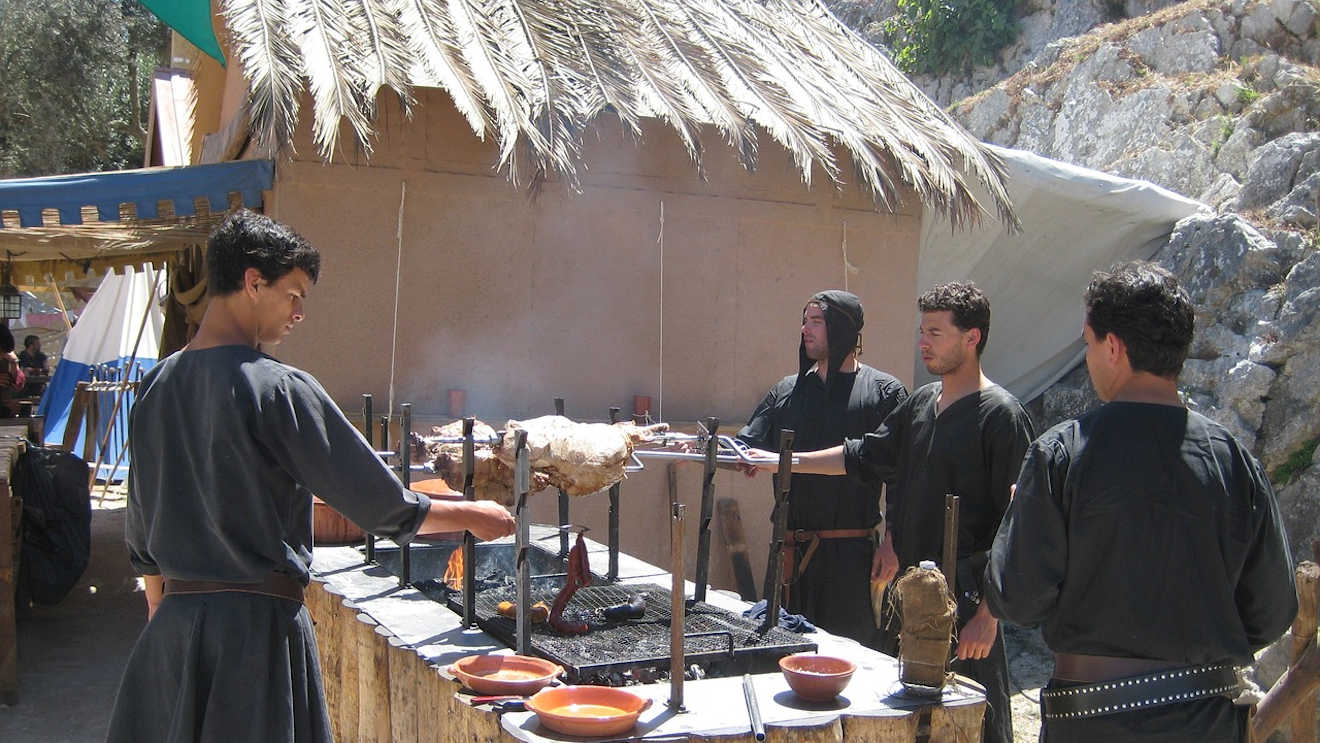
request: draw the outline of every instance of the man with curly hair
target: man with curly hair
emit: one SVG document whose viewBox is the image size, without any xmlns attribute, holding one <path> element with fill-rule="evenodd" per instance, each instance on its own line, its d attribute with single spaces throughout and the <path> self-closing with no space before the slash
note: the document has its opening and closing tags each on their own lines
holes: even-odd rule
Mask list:
<svg viewBox="0 0 1320 743">
<path fill-rule="evenodd" d="M 899 572 L 927 560 L 941 561 L 943 550 L 943 523 L 946 493 L 960 496 L 956 576 L 959 633 L 953 669 L 984 684 L 988 701 L 982 739 L 996 743 L 1013 743 L 1007 665 L 1000 626 L 980 598 L 988 551 L 1010 498 L 1010 490 L 1033 434 L 1031 420 L 1016 398 L 985 376 L 979 361 L 989 336 L 990 302 L 971 282 L 953 282 L 934 287 L 918 298 L 921 321 L 918 351 L 927 370 L 941 379 L 923 386 L 896 408 L 875 432 L 847 440 L 841 446 L 800 454 L 792 473 L 847 474 L 869 483 L 889 482 L 885 536 L 874 557 L 871 577 L 888 582 Z M 884 628 L 881 651 L 897 653 L 898 624 L 891 617 Z"/>
<path fill-rule="evenodd" d="M 1095 275 L 1085 295 L 1086 364 L 1102 407 L 1052 428 L 1033 443 L 1017 480 L 1015 496 L 996 537 L 986 575 L 986 602 L 994 615 L 1018 625 L 1042 625 L 1044 638 L 1056 656 L 1053 677 L 1041 694 L 1044 742 L 1176 741 L 1210 743 L 1246 741 L 1247 708 L 1232 705 L 1238 684 L 1233 666 L 1252 663 L 1253 653 L 1283 634 L 1297 609 L 1292 563 L 1275 497 L 1258 461 L 1221 426 L 1184 406 L 1175 385 L 1193 337 L 1194 312 L 1187 294 L 1167 271 L 1152 263 L 1130 263 Z"/>
</svg>

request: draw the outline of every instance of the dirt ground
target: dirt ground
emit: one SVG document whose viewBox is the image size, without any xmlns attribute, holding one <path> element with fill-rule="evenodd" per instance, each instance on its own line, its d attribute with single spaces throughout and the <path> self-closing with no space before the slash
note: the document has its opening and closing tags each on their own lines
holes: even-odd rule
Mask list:
<svg viewBox="0 0 1320 743">
<path fill-rule="evenodd" d="M 97 743 L 103 741 L 121 673 L 135 640 L 145 622 L 145 603 L 131 570 L 123 541 L 124 503 L 122 491 L 113 491 L 98 505 L 99 485 L 93 496 L 92 553 L 86 575 L 61 604 L 53 607 L 35 607 L 18 616 L 19 696 L 16 707 L 0 707 L 0 741 L 7 743 Z M 1011 678 L 1017 690 L 1013 696 L 1015 743 L 1035 743 L 1039 724 L 1038 695 L 1052 664 L 1037 632 L 1007 628 L 1006 639 Z"/>
</svg>

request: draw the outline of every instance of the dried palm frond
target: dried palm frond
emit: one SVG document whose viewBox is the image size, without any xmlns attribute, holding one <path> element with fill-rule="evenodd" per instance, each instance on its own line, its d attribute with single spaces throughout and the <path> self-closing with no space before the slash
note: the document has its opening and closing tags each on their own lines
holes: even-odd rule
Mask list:
<svg viewBox="0 0 1320 743">
<path fill-rule="evenodd" d="M 468 66 L 462 61 L 445 0 L 400 0 L 399 16 L 403 34 L 414 56 L 418 58 L 427 76 L 418 84 L 432 84 L 447 91 L 460 114 L 464 116 L 479 139 L 483 139 L 490 124 L 490 115 L 482 92 L 474 79 Z"/>
<path fill-rule="evenodd" d="M 290 20 L 285 0 L 225 0 L 222 11 L 234 42 L 238 59 L 249 82 L 249 108 L 252 132 L 259 146 L 270 152 L 291 141 L 299 110 L 299 96 L 302 86 L 300 74 L 301 62 L 298 49 L 288 34 Z"/>
<path fill-rule="evenodd" d="M 253 129 L 262 140 L 285 145 L 291 138 L 302 74 L 307 78 L 314 103 L 314 139 L 323 157 L 333 157 L 340 121 L 346 117 L 360 144 L 369 151 L 374 95 L 381 85 L 394 89 L 407 104 L 409 84 L 436 85 L 446 90 L 477 136 L 494 135 L 500 163 L 515 181 L 527 173 L 535 186 L 556 172 L 575 186 L 584 130 L 601 112 L 614 111 L 627 131 L 640 138 L 642 117 L 656 117 L 672 127 L 700 169 L 702 125 L 712 125 L 750 169 L 757 163 L 758 126 L 787 150 L 808 186 L 817 167 L 838 186 L 845 181 L 839 161 L 850 157 L 858 180 L 880 204 L 892 208 L 909 188 L 925 205 L 948 214 L 956 226 L 980 220 L 986 198 L 1003 222 L 1018 226 L 1004 185 L 1005 165 L 913 86 L 890 61 L 833 16 L 820 0 L 223 0 L 251 86 Z"/>
<path fill-rule="evenodd" d="M 371 129 L 370 104 L 366 101 L 363 61 L 355 51 L 352 39 L 354 29 L 342 2 L 338 0 L 287 0 L 296 4 L 292 14 L 291 35 L 300 45 L 303 53 L 303 70 L 308 80 L 315 110 L 313 134 L 318 148 L 326 158 L 335 151 L 341 119 L 347 119 L 361 147 L 369 154 L 371 147 L 369 140 Z"/>
</svg>

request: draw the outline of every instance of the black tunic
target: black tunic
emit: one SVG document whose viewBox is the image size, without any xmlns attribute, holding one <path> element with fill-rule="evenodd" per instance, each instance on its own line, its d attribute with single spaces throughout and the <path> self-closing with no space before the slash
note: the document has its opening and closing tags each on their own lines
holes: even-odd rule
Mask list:
<svg viewBox="0 0 1320 743">
<path fill-rule="evenodd" d="M 837 446 L 848 437 L 874 430 L 908 395 L 899 379 L 864 364 L 854 373 L 835 372 L 827 386 L 817 374 L 795 375 L 785 377 L 770 390 L 737 437 L 752 446 L 777 451 L 780 431 L 787 428 L 795 432 L 794 450 L 809 451 Z M 869 573 L 873 546 L 870 539 L 821 539 L 803 574 L 790 591 L 789 611 L 800 613 L 828 631 L 872 644 L 876 630 L 869 599 Z M 850 478 L 794 474 L 790 485 L 788 525 L 790 529 L 866 529 L 879 523 L 879 484 L 866 484 Z M 805 553 L 806 543 L 797 545 L 799 560 Z"/>
<path fill-rule="evenodd" d="M 987 599 L 994 614 L 1018 625 L 1043 625 L 1043 636 L 1052 651 L 1201 664 L 1214 662 L 1251 663 L 1253 653 L 1286 631 L 1297 607 L 1291 559 L 1274 494 L 1257 461 L 1222 427 L 1197 413 L 1175 406 L 1118 402 L 1052 428 L 1032 445 L 1018 480 L 1016 495 L 997 536 L 986 575 Z M 1075 721 L 1046 721 L 1045 734 L 1051 740 L 1238 741 L 1244 717 L 1224 697 Z"/>
<path fill-rule="evenodd" d="M 312 491 L 367 530 L 405 542 L 415 534 L 430 508 L 429 498 L 405 490 L 311 376 L 243 345 L 175 353 L 145 375 L 130 421 L 132 461 L 126 531 L 131 561 L 140 574 L 195 580 L 256 583 L 273 571 L 288 573 L 306 584 L 312 558 Z M 330 736 L 313 631 L 305 608 L 288 600 L 248 594 L 167 595 L 138 640 L 124 675 L 110 726 L 110 741 L 328 741 Z"/>
<path fill-rule="evenodd" d="M 955 584 L 959 595 L 959 628 L 969 620 L 975 609 L 975 595 L 982 591 L 981 577 L 999 522 L 1009 502 L 1010 489 L 1033 435 L 1031 419 L 1016 398 L 997 385 L 966 395 L 939 412 L 938 403 L 943 384 L 936 382 L 920 387 L 875 432 L 845 443 L 845 462 L 848 472 L 869 481 L 897 478 L 889 490 L 887 520 L 901 572 L 925 560 L 942 561 L 945 494 L 959 495 L 958 561 Z M 986 741 L 1012 742 L 1012 732 L 1006 656 L 1001 632 L 986 659 L 955 662 L 954 669 L 982 683 L 987 689 Z M 883 649 L 892 653 L 897 650 L 897 638 L 892 627 L 886 633 Z"/>
</svg>

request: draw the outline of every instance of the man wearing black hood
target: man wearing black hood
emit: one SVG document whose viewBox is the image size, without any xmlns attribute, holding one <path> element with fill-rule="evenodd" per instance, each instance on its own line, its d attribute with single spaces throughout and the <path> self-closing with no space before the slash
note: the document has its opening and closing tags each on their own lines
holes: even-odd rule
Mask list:
<svg viewBox="0 0 1320 743">
<path fill-rule="evenodd" d="M 815 294 L 803 309 L 798 373 L 784 377 L 767 394 L 737 437 L 755 448 L 777 449 L 781 429 L 795 431 L 795 449 L 806 450 L 836 446 L 849 437 L 857 437 L 874 430 L 908 395 L 897 378 L 858 362 L 860 332 L 864 323 L 860 298 L 846 291 L 830 290 Z M 789 500 L 788 526 L 793 537 L 785 576 L 788 611 L 801 614 L 828 631 L 872 645 L 877 639 L 869 592 L 869 571 L 874 550 L 871 532 L 880 520 L 879 486 L 844 477 L 794 475 Z"/>
</svg>

